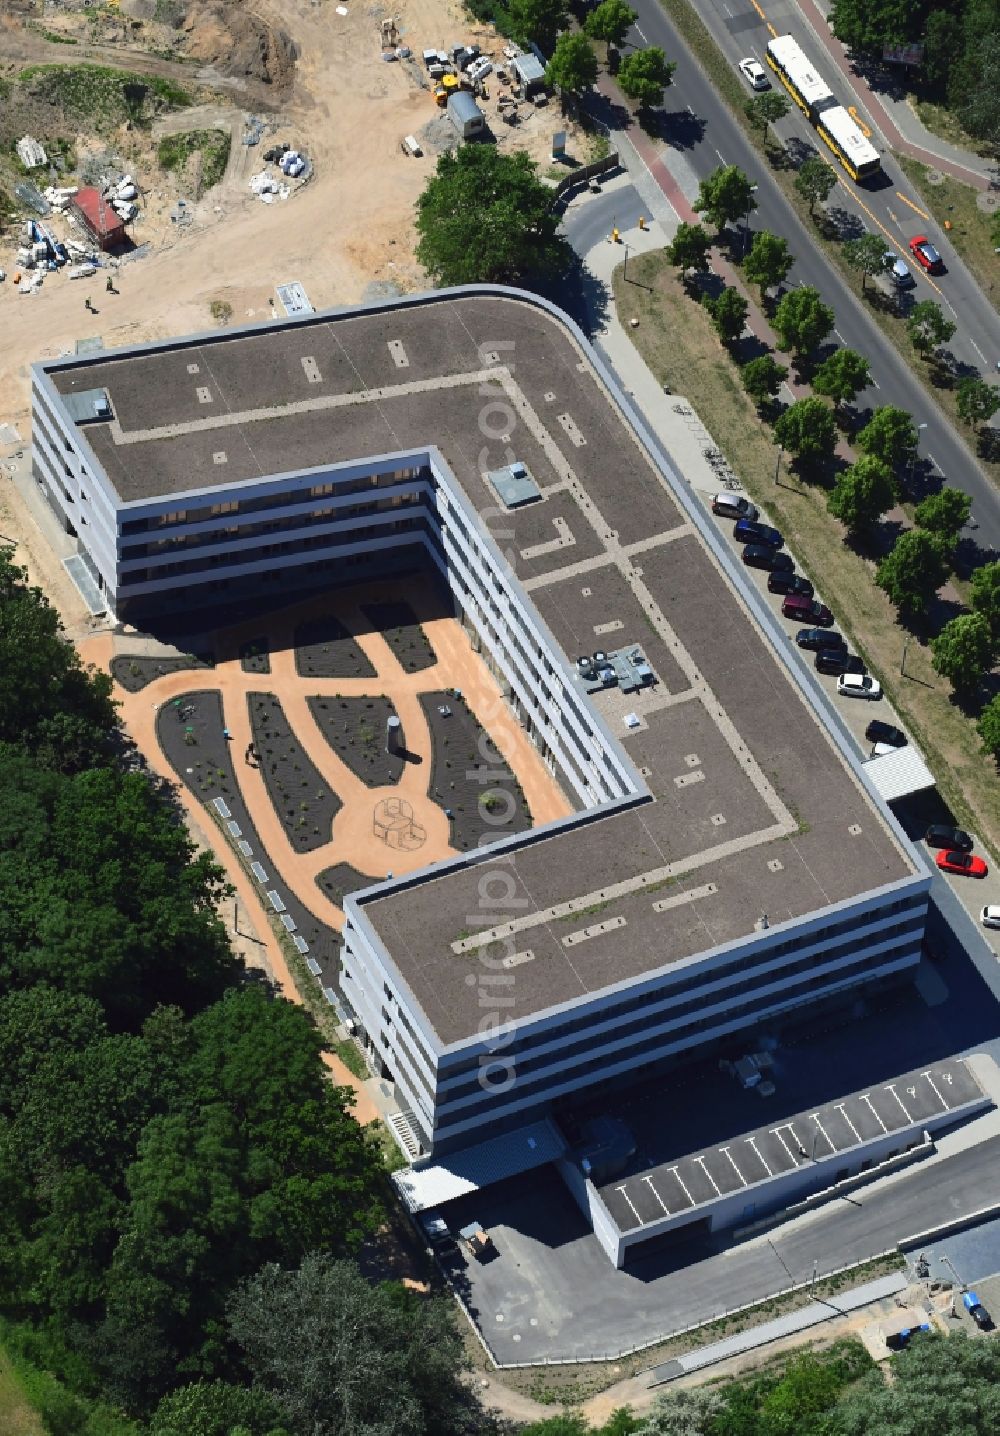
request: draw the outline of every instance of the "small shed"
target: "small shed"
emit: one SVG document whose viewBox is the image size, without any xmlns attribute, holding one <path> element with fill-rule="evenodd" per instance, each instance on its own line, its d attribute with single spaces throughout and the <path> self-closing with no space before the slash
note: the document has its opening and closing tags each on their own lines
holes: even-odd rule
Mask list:
<svg viewBox="0 0 1000 1436">
<path fill-rule="evenodd" d="M 113 207 L 111 201 L 107 199 L 96 188 L 82 188 L 69 200 L 69 208 L 76 216 L 101 250 L 108 250 L 114 248 L 126 239 L 125 222 Z"/>
<path fill-rule="evenodd" d="M 531 53 L 526 53 L 516 56 L 511 62 L 512 70 L 527 97 L 545 86 L 545 68 L 537 56 Z"/>
<path fill-rule="evenodd" d="M 447 113 L 462 140 L 473 138 L 484 133 L 486 129 L 485 117 L 472 96 L 466 91 L 460 91 L 450 94 L 447 101 Z"/>
</svg>

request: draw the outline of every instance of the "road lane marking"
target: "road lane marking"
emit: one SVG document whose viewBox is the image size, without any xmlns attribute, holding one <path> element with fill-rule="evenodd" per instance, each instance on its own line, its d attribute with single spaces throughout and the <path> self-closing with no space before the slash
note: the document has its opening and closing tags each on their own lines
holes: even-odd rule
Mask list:
<svg viewBox="0 0 1000 1436">
<path fill-rule="evenodd" d="M 652 1177 L 646 1174 L 643 1179 L 648 1185 L 662 1207 L 664 1212 L 667 1216 L 671 1215 L 670 1211 L 665 1202 L 653 1184 Z"/>
<path fill-rule="evenodd" d="M 722 1195 L 721 1190 L 712 1175 L 708 1170 L 703 1157 L 699 1156 L 694 1159 L 701 1168 L 704 1174 L 710 1182 L 718 1195 Z"/>
<path fill-rule="evenodd" d="M 692 117 L 696 114 L 693 109 L 689 104 L 686 107 L 689 113 Z"/>
<path fill-rule="evenodd" d="M 847 1125 L 848 1125 L 859 1143 L 863 1140 L 860 1134 L 845 1110 L 844 1104 L 837 1104 L 836 1110 L 840 1112 Z"/>
<path fill-rule="evenodd" d="M 719 148 L 715 148 L 715 152 L 719 158 L 724 167 L 727 163 L 724 157 L 718 149 Z"/>
<path fill-rule="evenodd" d="M 692 1207 L 697 1205 L 697 1204 L 679 1174 L 678 1168 L 675 1166 L 669 1169 L 675 1176 L 681 1188 Z"/>
<path fill-rule="evenodd" d="M 872 376 L 870 376 L 870 382 L 876 389 L 880 389 L 880 385 L 879 385 L 877 380 Z"/>
<path fill-rule="evenodd" d="M 846 343 L 843 337 L 835 327 L 833 331 L 842 344 Z"/>
<path fill-rule="evenodd" d="M 725 11 L 728 18 L 733 18 L 732 12 L 727 4 L 723 3 L 723 8 Z"/>
<path fill-rule="evenodd" d="M 732 1156 L 728 1147 L 723 1147 L 719 1149 L 726 1156 L 741 1182 L 745 1188 L 748 1184 Z"/>
<path fill-rule="evenodd" d="M 987 363 L 986 357 L 975 341 L 969 336 L 969 342 L 975 350 L 983 363 Z"/>
<path fill-rule="evenodd" d="M 912 1122 L 913 1119 L 895 1089 L 894 1084 L 887 1084 L 887 1089 L 894 1097 L 900 1106 L 906 1117 L 908 1122 Z"/>
<path fill-rule="evenodd" d="M 897 191 L 895 196 L 925 220 L 930 221 L 930 215 L 922 209 L 901 192 Z"/>
<path fill-rule="evenodd" d="M 799 1164 L 799 1160 L 797 1156 L 791 1149 L 785 1139 L 781 1134 L 783 1129 L 780 1128 L 776 1129 L 771 1129 L 771 1134 L 778 1138 L 796 1168 Z M 786 1124 L 786 1129 L 791 1130 L 794 1132 L 790 1124 Z"/>
<path fill-rule="evenodd" d="M 644 1225 L 644 1222 L 638 1211 L 632 1202 L 627 1193 L 625 1186 L 621 1185 L 615 1189 L 620 1192 L 624 1199 L 627 1203 L 640 1225 Z"/>
<path fill-rule="evenodd" d="M 864 203 L 854 191 L 848 191 L 852 196 L 859 207 L 871 220 L 874 224 L 898 250 L 901 256 L 905 259 L 908 253 L 871 210 Z M 942 299 L 947 304 L 948 302 L 939 286 L 921 268 L 918 273 Z M 831 163 L 830 168 L 835 169 Z"/>
<path fill-rule="evenodd" d="M 870 139 L 872 135 L 872 130 L 861 118 L 856 107 L 852 105 L 847 107 L 848 112 L 852 117 L 866 138 Z"/>
<path fill-rule="evenodd" d="M 886 1125 L 877 1111 L 874 1107 L 868 1094 L 861 1095 L 859 1100 L 865 1103 L 879 1124 L 884 1134 L 888 1132 Z"/>
<path fill-rule="evenodd" d="M 767 22 L 767 26 L 768 30 L 773 38 L 777 38 L 778 33 L 774 26 L 769 22 Z"/>
<path fill-rule="evenodd" d="M 773 1176 L 774 1174 L 768 1163 L 764 1158 L 757 1147 L 754 1137 L 749 1137 L 745 1139 L 752 1148 L 762 1165 L 764 1165 L 769 1176 Z"/>
<path fill-rule="evenodd" d="M 927 1079 L 935 1094 L 942 1103 L 945 1110 L 950 1112 L 950 1105 L 944 1097 L 931 1076 L 929 1071 L 925 1071 L 922 1075 Z"/>
<path fill-rule="evenodd" d="M 758 1 L 759 0 L 750 0 L 753 8 L 762 20 L 766 20 L 766 16 L 764 11 Z"/>
<path fill-rule="evenodd" d="M 647 38 L 642 30 L 638 24 L 635 24 L 634 27 L 637 32 L 643 40 L 645 44 L 649 44 Z"/>
<path fill-rule="evenodd" d="M 938 463 L 934 456 L 928 452 L 927 457 L 931 463 L 938 472 L 943 475 L 944 471 Z"/>
</svg>

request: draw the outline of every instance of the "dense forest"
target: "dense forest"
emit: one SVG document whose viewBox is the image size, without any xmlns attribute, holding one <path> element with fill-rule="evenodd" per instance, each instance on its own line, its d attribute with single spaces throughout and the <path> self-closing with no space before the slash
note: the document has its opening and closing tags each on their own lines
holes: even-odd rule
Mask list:
<svg viewBox="0 0 1000 1436">
<path fill-rule="evenodd" d="M 857 55 L 881 59 L 883 47 L 920 42 L 924 48 L 923 63 L 912 72 L 912 80 L 924 97 L 946 104 L 969 134 L 991 146 L 1000 146 L 1000 0 L 833 0 L 830 16 L 836 36 Z"/>
</svg>

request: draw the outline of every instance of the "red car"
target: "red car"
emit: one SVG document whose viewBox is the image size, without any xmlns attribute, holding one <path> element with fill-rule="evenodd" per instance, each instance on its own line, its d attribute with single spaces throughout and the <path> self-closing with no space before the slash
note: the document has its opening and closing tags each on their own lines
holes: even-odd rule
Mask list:
<svg viewBox="0 0 1000 1436">
<path fill-rule="evenodd" d="M 988 873 L 988 867 L 985 861 L 976 855 L 955 851 L 943 850 L 936 853 L 936 865 L 944 871 L 958 875 L 965 875 L 984 879 Z"/>
<path fill-rule="evenodd" d="M 943 269 L 943 263 L 941 257 L 936 249 L 925 236 L 920 235 L 913 238 L 909 241 L 909 248 L 917 262 L 927 271 L 933 273 L 940 273 Z"/>
</svg>

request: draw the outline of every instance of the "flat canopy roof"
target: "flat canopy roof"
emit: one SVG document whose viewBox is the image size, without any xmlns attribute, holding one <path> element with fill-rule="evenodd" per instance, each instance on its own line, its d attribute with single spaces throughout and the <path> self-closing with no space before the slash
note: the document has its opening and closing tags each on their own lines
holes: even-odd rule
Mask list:
<svg viewBox="0 0 1000 1436">
<path fill-rule="evenodd" d="M 583 997 L 723 944 L 752 937 L 763 913 L 774 927 L 912 877 L 919 871 L 831 737 L 813 694 L 805 692 L 671 488 L 682 481 L 661 469 L 589 350 L 556 314 L 512 293 L 462 293 L 360 313 L 329 313 L 84 360 L 68 359 L 42 365 L 62 394 L 103 387 L 116 417 L 81 429 L 124 501 L 177 496 L 197 486 L 225 495 L 231 485 L 290 471 L 436 446 L 470 503 L 499 531 L 504 558 L 571 668 L 579 654 L 636 647 L 655 671 L 656 685 L 625 697 L 616 688 L 589 699 L 642 775 L 653 800 L 588 823 L 535 835 L 504 859 L 518 905 L 516 1018 Z M 364 912 L 442 1044 L 474 1037 L 482 1017 L 476 986 L 463 981 L 479 964 L 461 936 L 481 907 L 476 867 L 458 867 L 364 904 Z M 525 463 L 541 499 L 496 516 L 498 499 L 485 474 L 510 461 Z M 499 412 L 511 413 L 510 433 L 489 441 L 480 422 L 495 431 Z"/>
<path fill-rule="evenodd" d="M 911 744 L 889 753 L 867 759 L 865 763 L 865 772 L 871 779 L 877 791 L 884 801 L 889 802 L 935 786 L 935 779 L 919 752 Z"/>
</svg>

